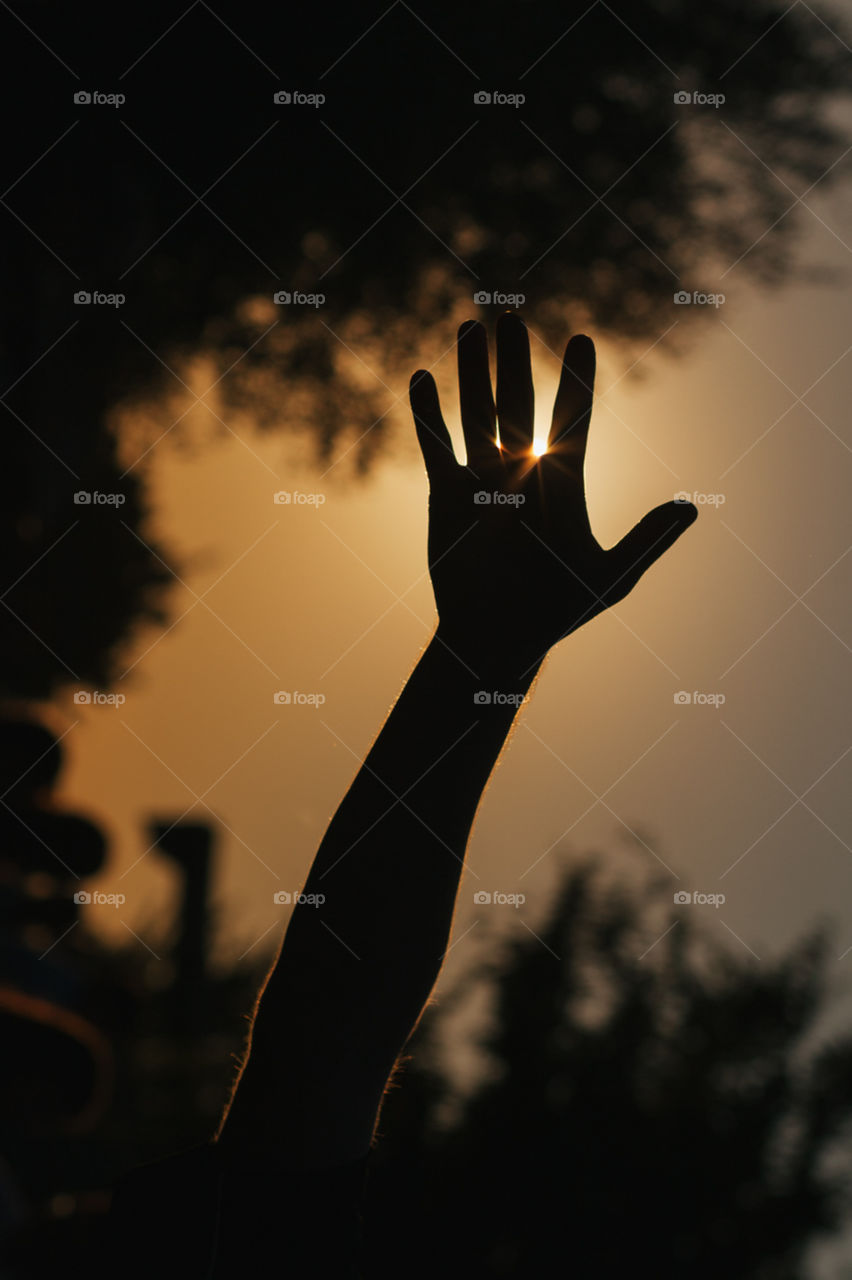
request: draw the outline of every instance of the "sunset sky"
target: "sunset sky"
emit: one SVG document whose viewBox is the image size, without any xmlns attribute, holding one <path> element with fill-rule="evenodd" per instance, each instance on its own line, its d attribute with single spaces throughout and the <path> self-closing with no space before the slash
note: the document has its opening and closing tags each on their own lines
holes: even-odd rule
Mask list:
<svg viewBox="0 0 852 1280">
<path fill-rule="evenodd" d="M 836 287 L 792 286 L 772 296 L 737 287 L 735 270 L 723 282 L 726 298 L 680 362 L 651 350 L 637 363 L 602 344 L 587 471 L 592 527 L 608 546 L 651 506 L 682 491 L 699 494 L 700 520 L 625 602 L 562 644 L 551 656 L 482 806 L 459 903 L 457 938 L 476 920 L 471 894 L 481 887 L 526 893 L 530 921 L 549 892 L 560 854 L 634 846 L 670 873 L 672 889 L 726 894 L 723 907 L 695 907 L 732 946 L 766 957 L 826 915 L 837 920 L 838 977 L 852 961 L 852 853 L 849 838 L 850 567 L 849 294 L 839 274 L 849 268 L 840 201 L 815 202 L 802 260 L 832 266 Z M 388 454 L 367 481 L 356 480 L 346 448 L 369 423 L 357 423 L 331 468 L 312 464 L 308 441 L 259 433 L 245 420 L 219 439 L 204 431 L 204 409 L 195 410 L 197 449 L 179 452 L 167 436 L 147 454 L 157 533 L 184 567 L 172 600 L 172 629 L 140 637 L 118 686 L 128 700 L 120 708 L 63 707 L 69 752 L 66 797 L 104 820 L 112 840 L 112 858 L 101 888 L 127 894 L 126 907 L 92 910 L 92 924 L 116 931 L 123 921 L 140 934 L 169 907 L 172 879 L 144 835 L 151 814 L 221 819 L 216 897 L 223 945 L 238 954 L 264 936 L 270 943 L 285 922 L 272 892 L 299 888 L 323 830 L 433 626 L 434 612 L 425 563 L 426 485 L 405 402 L 408 370 L 399 370 L 390 388 L 398 398 Z M 552 403 L 557 359 L 532 338 L 538 414 L 543 424 Z M 446 416 L 458 441 L 454 351 L 440 362 Z M 277 690 L 323 694 L 324 705 L 275 705 Z M 422 360 L 428 367 L 447 349 L 444 335 L 423 334 Z M 278 490 L 322 495 L 322 504 L 275 505 Z M 191 402 L 183 391 L 163 412 L 164 427 Z M 715 703 L 676 704 L 680 690 L 714 696 Z M 464 939 L 452 959 L 464 964 Z"/>
<path fill-rule="evenodd" d="M 707 991 L 733 955 L 738 1002 L 747 970 L 775 964 L 808 935 L 828 930 L 827 997 L 807 1045 L 789 1036 L 777 1058 L 793 1077 L 812 1048 L 852 1036 L 852 236 L 850 224 L 852 3 L 688 6 L 533 5 L 446 10 L 387 0 L 373 12 L 227 11 L 201 1 L 174 15 L 154 4 L 121 25 L 38 4 L 26 20 L 6 5 L 20 82 L 40 86 L 9 131 L 7 269 L 10 305 L 3 341 L 12 482 L 7 508 L 7 768 L 43 739 L 15 717 L 39 717 L 61 738 L 64 763 L 55 792 L 40 757 L 7 788 L 10 837 L 6 873 L 11 1005 L 35 968 L 50 1000 L 97 1026 L 117 1052 L 115 1097 L 60 1170 L 5 1152 L 12 1226 L 98 1229 L 112 1173 L 209 1124 L 234 1060 L 248 965 L 273 957 L 327 828 L 436 627 L 427 561 L 428 485 L 407 395 L 414 370 L 432 371 L 459 461 L 465 461 L 458 397 L 457 326 L 473 318 L 486 325 L 494 380 L 497 318 L 510 288 L 529 330 L 539 443 L 546 439 L 570 329 L 553 338 L 563 314 L 596 342 L 597 374 L 585 474 L 591 529 L 607 549 L 658 505 L 687 497 L 699 516 L 627 596 L 551 650 L 490 779 L 473 830 L 435 1003 L 513 935 L 529 941 L 537 975 L 517 984 L 524 1007 L 552 962 L 578 973 L 557 933 L 540 936 L 567 869 L 597 859 L 604 885 L 635 890 L 632 1018 L 668 935 L 710 940 Z M 709 1179 L 681 1177 L 700 1161 L 662 1059 L 627 1028 L 589 1057 L 606 1106 L 591 1105 L 571 1039 L 569 1069 L 511 1031 L 525 1068 L 504 1073 L 529 1098 L 528 1066 L 543 1063 L 541 1099 L 557 1109 L 580 1103 L 591 1137 L 534 1156 L 550 1188 L 582 1148 L 599 1150 L 603 1194 L 579 1171 L 601 1205 L 633 1203 L 637 1161 L 653 1149 L 720 1257 L 759 1222 L 756 1252 L 773 1245 L 788 1119 L 773 1085 L 728 1102 L 758 1071 L 733 1027 L 760 1022 L 725 1002 L 717 1030 L 659 1023 L 718 1157 Z M 344 982 L 270 986 L 228 1133 L 238 1135 L 224 1196 L 242 1159 L 282 1199 L 275 1168 L 316 1172 L 366 1145 L 382 1081 L 416 1015 L 393 1013 L 393 985 L 360 945 Z M 209 823 L 214 834 L 209 956 L 224 982 L 206 984 L 175 944 L 182 888 L 176 863 L 152 844 L 152 831 L 178 822 Z M 400 993 L 442 933 L 409 931 L 421 901 L 395 901 L 393 887 L 355 902 L 361 871 L 335 898 L 385 961 L 381 923 L 403 920 Z M 489 995 L 485 981 L 436 1020 L 448 1086 L 476 1082 Z M 801 1280 L 852 1278 L 852 1214 L 825 1246 L 804 1181 L 791 1183 L 789 1228 L 811 1241 Z M 598 1136 L 625 1058 L 630 1051 L 675 1123 L 658 1144 L 657 1098 L 635 1126 L 618 1121 Z M 498 1107 L 521 1118 L 497 1155 L 530 1171 L 526 1138 L 550 1127 L 489 1096 L 469 1149 L 487 1163 Z M 43 1125 L 40 1095 L 15 1056 L 11 1107 Z M 440 1187 L 409 1133 L 400 1188 Z M 516 1214 L 524 1229 L 493 1246 L 494 1275 L 522 1260 L 530 1214 Z M 286 953 L 300 973 L 328 974 L 306 929 L 303 951 L 294 926 Z M 748 1170 L 752 1116 L 778 1123 L 763 1167 Z M 254 1161 L 274 1094 L 281 1159 Z M 50 804 L 96 823 L 108 853 L 96 877 L 97 834 L 44 814 Z M 384 1064 L 363 1129 L 353 1123 L 371 1060 Z M 147 622 L 157 611 L 158 555 L 173 578 L 164 626 Z M 818 1158 L 848 1155 L 848 1129 L 838 1128 Z M 624 1194 L 613 1199 L 611 1172 L 624 1134 Z M 411 840 L 390 834 L 380 852 L 412 857 Z M 121 489 L 123 505 L 91 503 L 93 487 Z M 705 1243 L 670 1239 L 672 1266 Z M 49 1090 L 70 1069 L 42 1053 Z M 285 1135 L 297 1102 L 304 1118 L 302 1146 Z M 365 1005 L 339 998 L 324 1010 L 324 993 L 362 989 Z M 114 636 L 130 635 L 107 685 Z M 585 1013 L 605 1005 L 592 974 Z M 374 851 L 371 797 L 361 850 Z M 54 853 L 56 880 L 31 868 Z M 217 1253 L 230 1228 L 216 1207 Z M 396 1018 L 386 1054 L 378 1021 Z M 392 1232 L 377 1239 L 396 1266 Z M 700 87 L 729 95 L 720 111 Z"/>
</svg>

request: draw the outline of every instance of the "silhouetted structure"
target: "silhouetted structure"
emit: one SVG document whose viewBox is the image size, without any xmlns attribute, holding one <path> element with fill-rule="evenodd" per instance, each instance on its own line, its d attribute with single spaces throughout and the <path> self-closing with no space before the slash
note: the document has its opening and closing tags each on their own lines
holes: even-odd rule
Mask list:
<svg viewBox="0 0 852 1280">
<path fill-rule="evenodd" d="M 62 765 L 62 745 L 44 725 L 21 716 L 0 720 L 0 954 L 0 1019 L 10 1052 L 2 1056 L 5 1154 L 10 1155 L 10 1141 L 21 1143 L 48 1135 L 86 1133 L 99 1121 L 110 1099 L 114 1055 L 107 1039 L 96 1025 L 97 994 L 90 989 L 90 975 L 70 937 L 79 922 L 80 900 L 89 896 L 78 888 L 102 867 L 106 845 L 100 829 L 84 816 L 59 808 L 50 796 Z"/>
<path fill-rule="evenodd" d="M 176 971 L 173 989 L 175 1026 L 185 1037 L 194 1038 L 207 1019 L 207 974 L 209 939 L 209 893 L 212 864 L 212 829 L 208 824 L 157 820 L 151 823 L 151 833 L 159 849 L 178 867 L 182 881 L 177 937 L 173 949 Z"/>
<path fill-rule="evenodd" d="M 124 1169 L 205 1135 L 221 1108 L 243 1034 L 244 1016 L 260 980 L 260 969 L 239 964 L 224 974 L 211 968 L 208 894 L 213 832 L 203 824 L 163 822 L 153 824 L 178 873 L 175 918 L 146 931 L 145 946 L 129 935 L 126 945 L 107 944 L 89 926 L 87 881 L 104 867 L 108 847 L 100 828 L 87 817 L 59 808 L 51 795 L 63 765 L 64 747 L 50 730 L 18 708 L 0 720 L 0 1028 L 6 1050 L 2 1059 L 2 1137 L 0 1141 L 0 1270 L 16 1280 L 55 1276 L 58 1267 L 89 1265 L 98 1252 L 113 1176 Z"/>
</svg>

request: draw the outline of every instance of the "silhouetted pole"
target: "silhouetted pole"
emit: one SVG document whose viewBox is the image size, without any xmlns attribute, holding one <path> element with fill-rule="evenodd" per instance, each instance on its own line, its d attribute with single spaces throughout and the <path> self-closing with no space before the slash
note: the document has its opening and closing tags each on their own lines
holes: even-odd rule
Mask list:
<svg viewBox="0 0 852 1280">
<path fill-rule="evenodd" d="M 174 986 L 175 1004 L 180 1026 L 190 1033 L 199 1023 L 205 1003 L 209 917 L 208 898 L 212 858 L 213 831 L 209 823 L 172 823 L 167 820 L 153 820 L 149 828 L 158 848 L 179 867 L 183 881 L 183 891 L 178 920 L 178 934 L 173 950 L 176 972 Z"/>
</svg>

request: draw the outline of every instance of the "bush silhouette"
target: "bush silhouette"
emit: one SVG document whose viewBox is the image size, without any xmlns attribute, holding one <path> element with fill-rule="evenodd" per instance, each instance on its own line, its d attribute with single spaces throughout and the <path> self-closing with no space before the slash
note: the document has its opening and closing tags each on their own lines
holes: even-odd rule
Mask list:
<svg viewBox="0 0 852 1280">
<path fill-rule="evenodd" d="M 845 1038 L 807 1054 L 802 1047 L 825 1003 L 826 936 L 807 938 L 777 962 L 758 964 L 733 954 L 671 905 L 670 883 L 651 881 L 638 899 L 613 887 L 590 862 L 567 873 L 547 919 L 506 944 L 502 960 L 472 975 L 422 1022 L 401 1082 L 387 1099 L 372 1182 L 371 1236 L 378 1276 L 391 1276 L 404 1239 L 419 1241 L 406 1256 L 409 1274 L 426 1277 L 451 1258 L 461 1273 L 504 1278 L 552 1274 L 557 1265 L 584 1275 L 613 1275 L 645 1259 L 658 1277 L 736 1277 L 740 1280 L 793 1280 L 815 1235 L 836 1225 L 844 1203 L 845 1179 L 837 1170 L 829 1177 L 823 1158 L 852 1115 L 847 1084 L 852 1063 L 852 1040 Z M 494 1022 L 483 1043 L 487 1070 L 471 1096 L 459 1098 L 438 1064 L 442 1018 L 484 982 L 493 992 Z M 667 921 L 658 912 L 661 893 L 669 904 Z"/>
</svg>

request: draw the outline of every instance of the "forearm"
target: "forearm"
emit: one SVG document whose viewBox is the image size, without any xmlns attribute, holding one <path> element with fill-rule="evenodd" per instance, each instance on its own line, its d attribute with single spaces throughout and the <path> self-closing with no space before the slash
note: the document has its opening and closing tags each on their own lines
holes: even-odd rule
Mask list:
<svg viewBox="0 0 852 1280">
<path fill-rule="evenodd" d="M 264 1097 L 287 1076 L 286 1092 L 301 1097 L 315 1135 L 323 1126 L 322 1110 L 332 1129 L 336 1120 L 322 1100 L 350 1087 L 354 1061 L 372 1090 L 374 1115 L 387 1077 L 438 975 L 448 940 L 467 841 L 482 792 L 539 666 L 526 661 L 461 662 L 437 634 L 428 645 L 331 823 L 316 856 L 304 892 L 307 901 L 296 906 L 277 962 L 262 995 L 252 1034 L 251 1060 L 234 1102 L 232 1120 L 247 1130 L 261 1121 Z"/>
<path fill-rule="evenodd" d="M 443 641 L 439 632 L 427 647 L 327 831 L 314 862 L 305 891 L 326 896 L 322 909 L 296 908 L 285 947 L 296 953 L 305 945 L 312 949 L 323 931 L 319 921 L 334 929 L 363 963 L 387 966 L 396 958 L 428 966 L 438 964 L 445 945 L 468 838 L 480 799 L 520 706 L 528 693 L 538 668 L 527 661 L 490 660 L 488 664 L 461 660 Z"/>
</svg>

